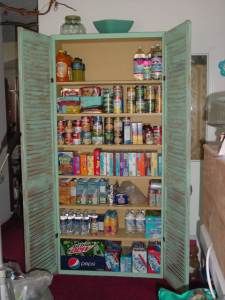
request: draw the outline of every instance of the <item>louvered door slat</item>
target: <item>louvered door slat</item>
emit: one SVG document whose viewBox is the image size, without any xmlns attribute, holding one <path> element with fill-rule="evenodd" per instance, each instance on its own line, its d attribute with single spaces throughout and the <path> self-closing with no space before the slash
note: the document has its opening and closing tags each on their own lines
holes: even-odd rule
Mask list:
<svg viewBox="0 0 225 300">
<path fill-rule="evenodd" d="M 189 279 L 189 210 L 190 176 L 190 64 L 190 22 L 186 22 L 166 33 L 165 40 L 165 52 L 166 72 L 165 93 L 166 97 L 165 106 L 165 169 L 165 218 L 164 233 L 165 237 L 164 258 L 164 277 L 176 288 L 180 288 L 188 285 Z"/>
<path fill-rule="evenodd" d="M 53 272 L 57 269 L 57 265 L 56 240 L 55 235 L 56 231 L 55 216 L 56 214 L 54 172 L 54 151 L 55 153 L 53 138 L 53 118 L 50 80 L 52 76 L 50 63 L 51 59 L 50 52 L 50 38 L 27 30 L 19 29 L 19 76 L 20 96 L 21 128 L 22 136 L 21 141 L 22 163 L 23 192 L 24 210 L 25 240 L 26 271 L 33 268 L 43 268 Z"/>
</svg>

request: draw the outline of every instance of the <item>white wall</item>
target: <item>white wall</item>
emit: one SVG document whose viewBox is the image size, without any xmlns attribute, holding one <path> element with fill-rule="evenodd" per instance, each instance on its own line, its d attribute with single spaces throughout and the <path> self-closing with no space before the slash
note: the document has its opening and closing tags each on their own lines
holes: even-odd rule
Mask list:
<svg viewBox="0 0 225 300">
<path fill-rule="evenodd" d="M 8 220 L 11 214 L 10 211 L 10 205 L 9 188 L 8 169 L 8 165 L 7 162 L 3 170 L 4 182 L 3 180 L 2 184 L 0 180 L 0 224 L 4 223 L 7 219 Z M 0 110 L 1 114 L 0 121 L 0 147 L 1 149 L 1 144 L 4 137 L 6 133 L 6 124 L 5 103 L 5 95 L 4 88 L 5 90 L 4 81 L 3 60 L 3 47 L 0 47 Z M 6 153 L 6 149 L 4 149 L 2 154 L 0 154 L 0 166 L 1 166 Z M 0 26 L 0 44 L 2 44 L 2 32 L 1 30 L 2 26 Z M 1 14 L 0 16 L 0 22 L 1 20 Z"/>
<path fill-rule="evenodd" d="M 95 20 L 109 18 L 119 18 L 135 20 L 131 32 L 152 31 L 166 31 L 188 19 L 192 21 L 192 54 L 208 54 L 209 59 L 208 72 L 208 94 L 217 91 L 221 91 L 225 89 L 225 77 L 220 76 L 218 67 L 218 62 L 225 59 L 225 41 L 224 37 L 225 19 L 225 1 L 223 0 L 160 0 L 144 0 L 140 1 L 136 0 L 116 0 L 112 1 L 104 0 L 65 0 L 62 2 L 78 10 L 75 12 L 60 5 L 56 12 L 52 9 L 50 13 L 39 17 L 39 26 L 40 32 L 49 35 L 59 33 L 60 26 L 64 21 L 65 15 L 74 14 L 80 15 L 88 33 L 97 32 L 92 23 Z M 193 193 L 191 199 L 191 204 L 190 235 L 196 235 L 196 222 L 198 218 L 199 202 L 200 166 L 200 162 L 192 162 L 192 175 Z M 39 0 L 39 10 L 46 9 L 48 0 Z"/>
</svg>

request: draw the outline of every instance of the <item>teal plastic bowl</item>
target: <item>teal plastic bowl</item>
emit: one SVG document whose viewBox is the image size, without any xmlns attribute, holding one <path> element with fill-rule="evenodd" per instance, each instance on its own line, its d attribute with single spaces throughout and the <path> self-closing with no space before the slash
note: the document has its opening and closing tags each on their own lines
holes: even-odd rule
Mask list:
<svg viewBox="0 0 225 300">
<path fill-rule="evenodd" d="M 107 19 L 103 20 L 100 20 L 92 22 L 99 33 L 125 33 L 129 32 L 134 22 L 133 20 L 128 20 L 111 19 Z"/>
</svg>

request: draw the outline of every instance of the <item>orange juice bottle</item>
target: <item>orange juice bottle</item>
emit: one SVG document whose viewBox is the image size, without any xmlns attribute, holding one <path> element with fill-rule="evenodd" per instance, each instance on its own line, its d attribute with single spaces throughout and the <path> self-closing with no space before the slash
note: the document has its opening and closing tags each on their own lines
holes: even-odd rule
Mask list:
<svg viewBox="0 0 225 300">
<path fill-rule="evenodd" d="M 56 81 L 61 82 L 69 81 L 68 70 L 68 59 L 63 50 L 59 50 L 56 57 Z"/>
</svg>

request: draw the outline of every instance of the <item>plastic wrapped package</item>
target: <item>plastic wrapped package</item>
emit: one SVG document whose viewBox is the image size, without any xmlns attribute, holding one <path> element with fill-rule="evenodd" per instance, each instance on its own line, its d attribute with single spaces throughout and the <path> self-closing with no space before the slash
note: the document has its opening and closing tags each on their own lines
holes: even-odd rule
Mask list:
<svg viewBox="0 0 225 300">
<path fill-rule="evenodd" d="M 123 182 L 122 182 L 119 188 L 120 190 L 121 191 L 127 194 L 129 199 L 129 203 L 134 204 L 141 203 L 145 203 L 147 202 L 147 198 L 145 196 L 138 187 L 131 182 L 129 181 L 125 181 Z"/>
<path fill-rule="evenodd" d="M 28 273 L 24 275 L 24 278 L 17 279 L 12 281 L 15 295 L 15 300 L 52 300 L 54 299 L 49 290 L 48 287 L 51 283 L 53 276 L 53 275 L 46 271 L 39 270 L 35 270 Z"/>
<path fill-rule="evenodd" d="M 26 274 L 22 273 L 20 268 L 18 264 L 13 262 L 6 263 L 7 277 L 11 277 L 11 281 L 15 296 L 15 300 L 52 300 L 54 299 L 48 287 L 49 287 L 53 279 L 53 275 L 47 271 L 41 270 L 34 270 L 27 273 Z"/>
</svg>

